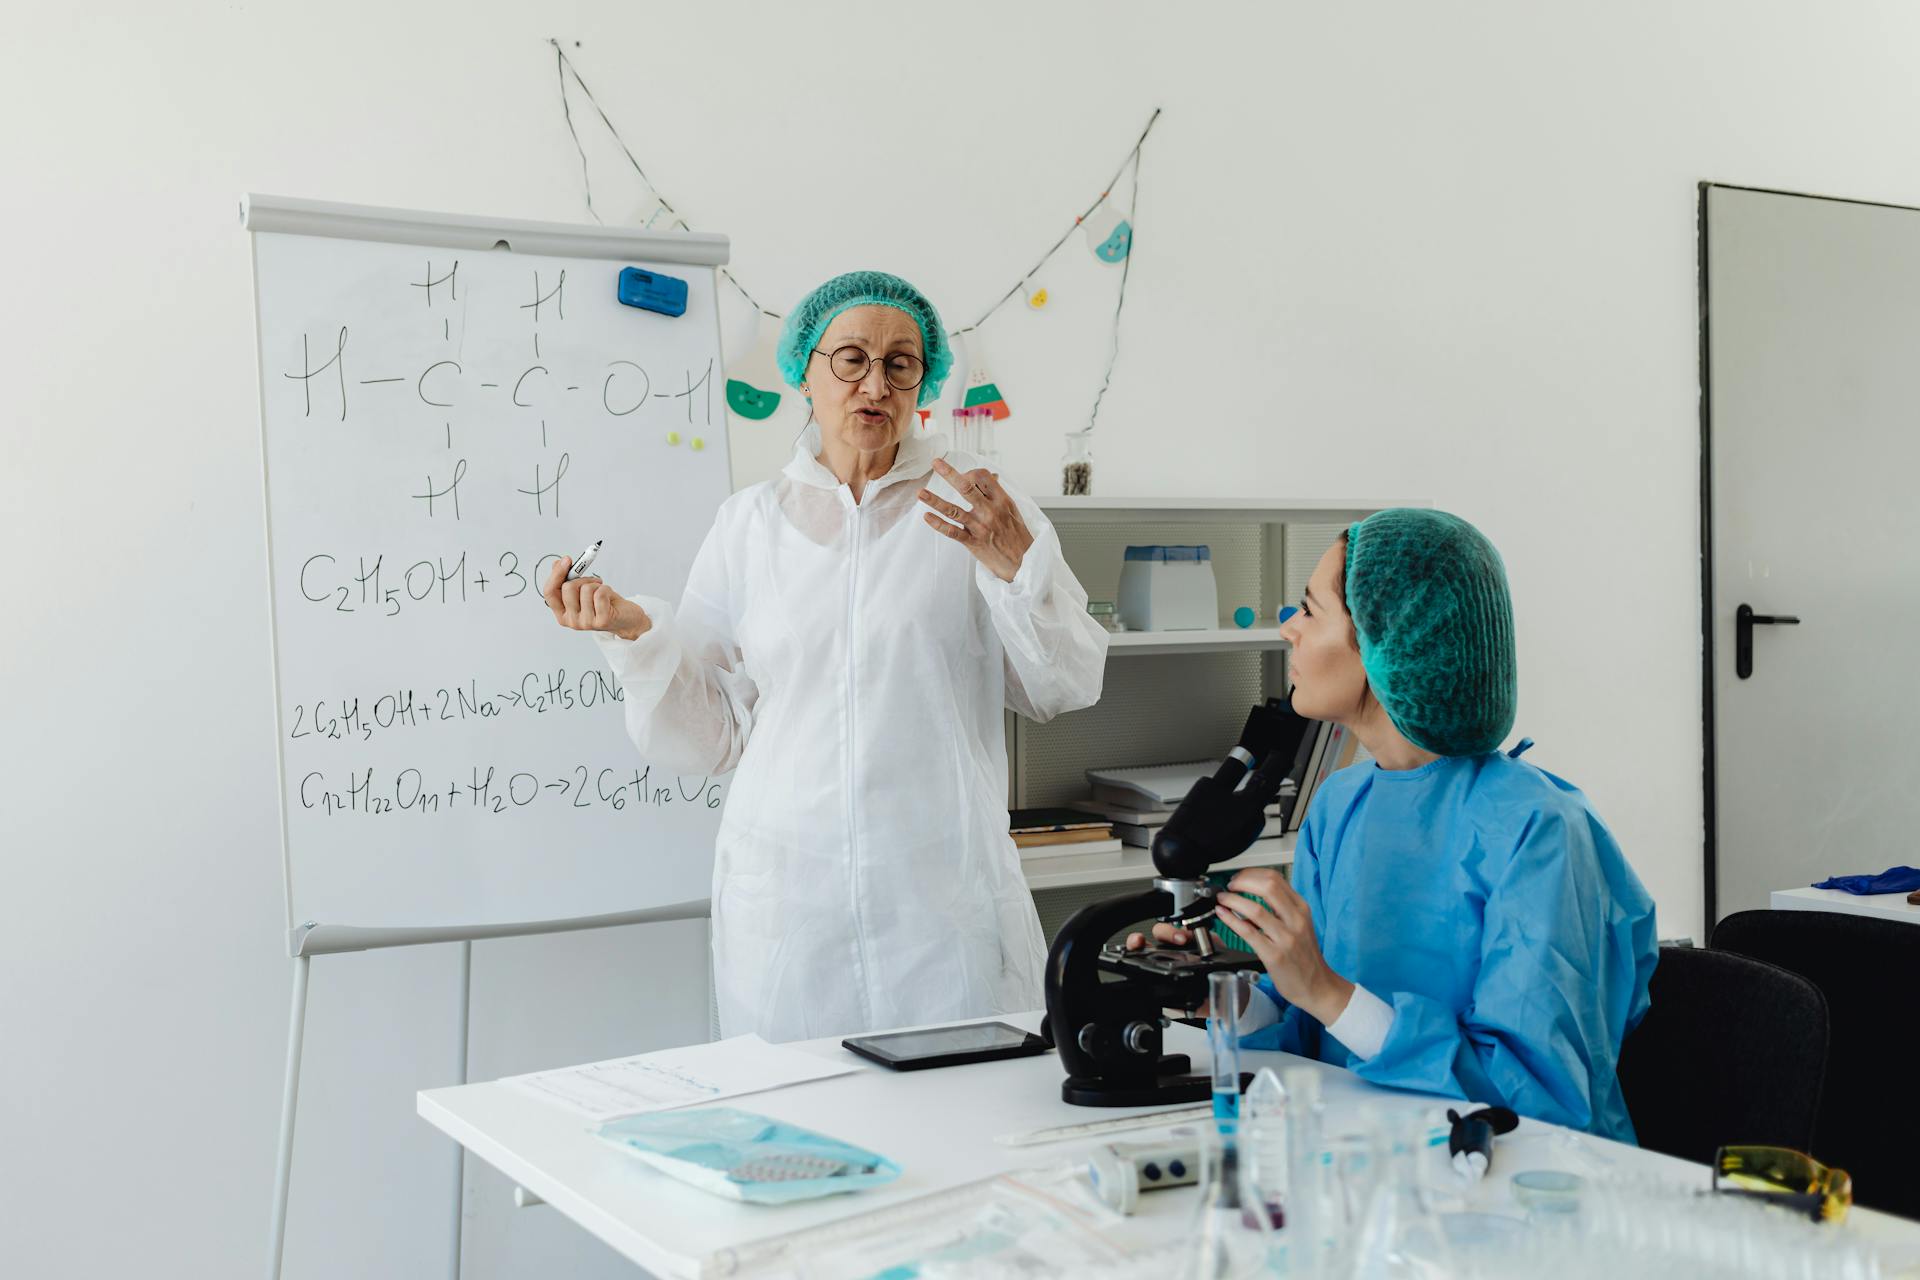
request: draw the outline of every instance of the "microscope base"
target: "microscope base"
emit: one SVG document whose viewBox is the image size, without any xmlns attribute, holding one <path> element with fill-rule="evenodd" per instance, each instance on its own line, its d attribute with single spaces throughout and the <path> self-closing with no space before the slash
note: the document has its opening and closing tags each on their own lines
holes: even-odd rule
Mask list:
<svg viewBox="0 0 1920 1280">
<path fill-rule="evenodd" d="M 1119 1084 L 1096 1077 L 1067 1077 L 1062 1086 L 1062 1100 L 1072 1105 L 1098 1107 L 1148 1107 L 1207 1101 L 1212 1095 L 1211 1076 L 1180 1074 L 1191 1064 L 1186 1055 L 1169 1055 L 1161 1060 L 1162 1076 L 1155 1084 Z M 1241 1073 L 1241 1090 L 1244 1094 L 1253 1081 L 1252 1073 Z"/>
</svg>

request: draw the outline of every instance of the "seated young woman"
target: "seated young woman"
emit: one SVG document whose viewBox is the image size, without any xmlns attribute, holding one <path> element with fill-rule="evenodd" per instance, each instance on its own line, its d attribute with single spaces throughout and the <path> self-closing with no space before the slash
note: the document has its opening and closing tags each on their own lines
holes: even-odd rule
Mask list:
<svg viewBox="0 0 1920 1280">
<path fill-rule="evenodd" d="M 1349 727 L 1373 758 L 1329 776 L 1313 796 L 1298 838 L 1291 884 L 1275 869 L 1241 870 L 1219 897 L 1219 920 L 1251 945 L 1265 967 L 1242 1019 L 1243 1047 L 1290 1051 L 1346 1067 L 1376 1084 L 1458 1096 L 1631 1143 L 1635 1135 L 1615 1071 L 1622 1040 L 1646 1012 L 1657 947 L 1653 905 L 1604 823 L 1578 788 L 1500 749 L 1513 726 L 1517 696 L 1512 607 L 1501 558 L 1481 532 L 1456 516 L 1429 510 L 1389 510 L 1353 525 L 1320 560 L 1299 611 L 1284 627 L 1295 711 Z M 1155 937 L 1184 945 L 1187 932 L 1162 924 Z"/>
</svg>

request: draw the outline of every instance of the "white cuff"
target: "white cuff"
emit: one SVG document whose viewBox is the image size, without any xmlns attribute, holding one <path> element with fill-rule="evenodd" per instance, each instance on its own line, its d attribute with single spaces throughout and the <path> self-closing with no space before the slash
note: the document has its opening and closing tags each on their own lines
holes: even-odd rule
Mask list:
<svg viewBox="0 0 1920 1280">
<path fill-rule="evenodd" d="M 1239 1034 L 1244 1037 L 1279 1021 L 1282 1014 L 1280 1006 L 1258 983 L 1251 986 L 1249 999 L 1238 1020 L 1237 1027 Z"/>
<path fill-rule="evenodd" d="M 990 604 L 1012 605 L 1022 614 L 1029 614 L 1037 602 L 1045 597 L 1052 584 L 1052 567 L 1058 552 L 1057 539 L 1037 535 L 1023 555 L 1022 562 L 1011 581 L 1003 581 L 983 564 L 976 561 L 976 580 Z"/>
<path fill-rule="evenodd" d="M 637 640 L 624 640 L 610 631 L 590 632 L 615 675 L 625 679 L 646 679 L 658 674 L 661 659 L 670 648 L 673 652 L 673 662 L 666 664 L 669 675 L 680 662 L 679 645 L 670 643 L 674 639 L 673 606 L 656 596 L 631 596 L 631 600 L 645 611 L 649 625 Z"/>
<path fill-rule="evenodd" d="M 1362 1060 L 1370 1059 L 1381 1050 L 1391 1029 L 1394 1017 L 1393 1007 L 1363 987 L 1356 984 L 1346 1008 L 1325 1030 Z"/>
</svg>

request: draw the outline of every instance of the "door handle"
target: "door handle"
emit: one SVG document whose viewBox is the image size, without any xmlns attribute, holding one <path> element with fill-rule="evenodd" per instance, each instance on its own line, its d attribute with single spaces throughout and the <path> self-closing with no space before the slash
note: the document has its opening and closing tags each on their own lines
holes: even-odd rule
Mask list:
<svg viewBox="0 0 1920 1280">
<path fill-rule="evenodd" d="M 1753 661 L 1753 628 L 1757 625 L 1798 625 L 1801 621 L 1797 616 L 1756 614 L 1748 604 L 1742 603 L 1736 611 L 1736 676 L 1740 679 L 1748 679 L 1752 675 Z"/>
</svg>

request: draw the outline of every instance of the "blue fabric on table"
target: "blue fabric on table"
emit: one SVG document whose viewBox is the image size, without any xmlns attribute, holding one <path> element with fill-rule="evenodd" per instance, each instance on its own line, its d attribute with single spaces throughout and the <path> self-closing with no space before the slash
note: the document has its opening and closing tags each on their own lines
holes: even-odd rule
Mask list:
<svg viewBox="0 0 1920 1280">
<path fill-rule="evenodd" d="M 1818 889 L 1837 890 L 1857 895 L 1871 895 L 1912 892 L 1920 889 L 1920 869 L 1908 866 L 1897 866 L 1877 875 L 1853 875 L 1832 877 L 1811 886 Z"/>
</svg>

